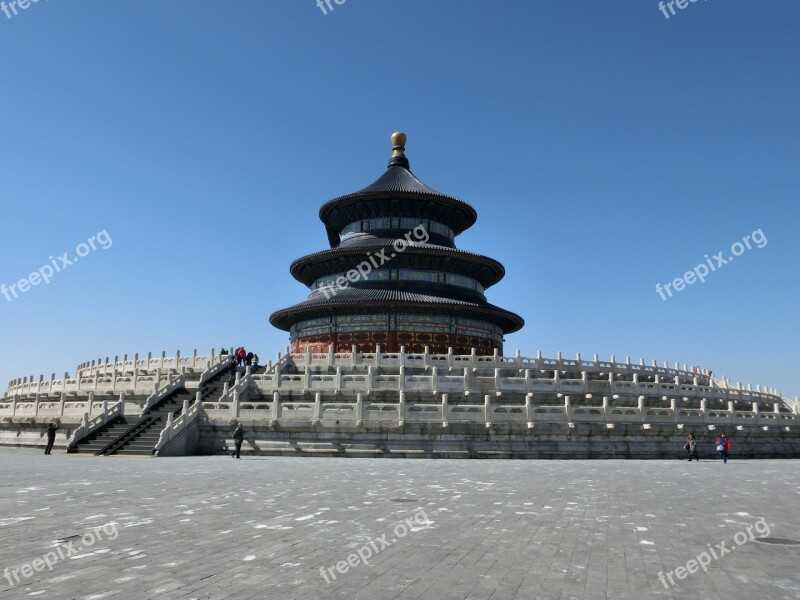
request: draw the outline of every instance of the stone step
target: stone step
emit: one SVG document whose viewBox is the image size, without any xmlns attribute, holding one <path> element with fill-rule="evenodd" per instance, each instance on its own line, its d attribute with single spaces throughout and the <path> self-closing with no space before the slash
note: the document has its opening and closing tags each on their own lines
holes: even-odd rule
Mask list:
<svg viewBox="0 0 800 600">
<path fill-rule="evenodd" d="M 344 453 L 348 456 L 358 457 L 359 456 L 379 456 L 385 453 L 379 448 L 374 448 L 370 449 L 366 448 L 345 448 Z"/>
<path fill-rule="evenodd" d="M 103 431 L 92 434 L 94 437 L 90 439 L 96 440 L 102 438 L 115 438 L 126 431 L 125 429 L 114 432 L 108 431 Z"/>
<path fill-rule="evenodd" d="M 144 444 L 146 443 L 154 446 L 160 438 L 160 432 L 156 434 L 144 434 L 135 438 L 135 439 L 128 443 L 128 445 L 139 444 Z"/>
<path fill-rule="evenodd" d="M 94 444 L 102 443 L 106 443 L 111 440 L 117 439 L 118 435 L 109 435 L 101 434 L 84 441 L 85 443 Z"/>
<path fill-rule="evenodd" d="M 129 439 L 128 443 L 132 443 L 140 440 L 144 440 L 155 439 L 157 440 L 161 432 L 161 428 L 153 431 L 149 430 L 140 433 L 130 440 Z"/>
<path fill-rule="evenodd" d="M 113 456 L 152 456 L 152 449 L 138 450 L 132 450 L 124 449 L 116 452 Z"/>
</svg>

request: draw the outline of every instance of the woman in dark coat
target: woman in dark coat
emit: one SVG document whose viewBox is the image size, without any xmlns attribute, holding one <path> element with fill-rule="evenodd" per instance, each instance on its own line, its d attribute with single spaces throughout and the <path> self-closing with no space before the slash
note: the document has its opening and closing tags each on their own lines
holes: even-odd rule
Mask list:
<svg viewBox="0 0 800 600">
<path fill-rule="evenodd" d="M 52 422 L 48 425 L 46 432 L 47 438 L 47 443 L 46 448 L 44 454 L 49 455 L 53 447 L 58 426 L 56 423 Z"/>
<path fill-rule="evenodd" d="M 687 442 L 685 446 L 689 457 L 688 459 L 691 463 L 693 457 L 699 462 L 699 457 L 697 453 L 697 443 L 692 433 L 690 433 L 687 438 Z"/>
</svg>

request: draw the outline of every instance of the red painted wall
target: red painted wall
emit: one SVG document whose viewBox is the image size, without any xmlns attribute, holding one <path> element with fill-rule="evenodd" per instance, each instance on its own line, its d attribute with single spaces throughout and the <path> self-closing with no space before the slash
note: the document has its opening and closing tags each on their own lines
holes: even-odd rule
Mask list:
<svg viewBox="0 0 800 600">
<path fill-rule="evenodd" d="M 328 334 L 294 339 L 291 345 L 292 352 L 301 353 L 310 348 L 313 353 L 323 353 L 328 352 L 329 345 L 333 343 L 335 352 L 350 352 L 354 344 L 360 352 L 374 352 L 378 344 L 383 352 L 399 352 L 401 346 L 405 346 L 407 353 L 422 353 L 427 345 L 431 354 L 446 354 L 450 346 L 455 354 L 470 354 L 473 346 L 479 355 L 492 355 L 496 347 L 502 355 L 502 344 L 498 345 L 494 340 L 483 338 L 463 336 L 454 334 L 420 333 L 390 331 L 388 332 L 364 332 Z"/>
</svg>

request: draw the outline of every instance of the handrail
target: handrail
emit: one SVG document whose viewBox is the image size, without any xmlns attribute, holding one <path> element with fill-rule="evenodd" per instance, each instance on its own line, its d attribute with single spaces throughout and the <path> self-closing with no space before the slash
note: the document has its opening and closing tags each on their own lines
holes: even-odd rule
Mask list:
<svg viewBox="0 0 800 600">
<path fill-rule="evenodd" d="M 173 380 L 170 378 L 170 383 L 153 394 L 149 396 L 142 410 L 141 414 L 144 415 L 148 412 L 164 399 L 175 391 L 185 386 L 186 379 L 184 373 Z"/>
<path fill-rule="evenodd" d="M 242 377 L 238 373 L 233 386 L 229 386 L 227 391 L 222 394 L 218 400 L 218 402 L 230 402 L 233 400 L 234 396 L 239 397 L 247 390 L 250 384 L 253 379 L 253 375 L 250 368 L 248 367 Z"/>
<path fill-rule="evenodd" d="M 167 424 L 161 432 L 158 441 L 153 450 L 153 454 L 157 456 L 178 436 L 178 432 L 182 432 L 196 421 L 200 415 L 202 403 L 198 398 L 190 408 L 187 413 L 183 413 L 176 417 L 177 411 L 168 415 Z"/>
<path fill-rule="evenodd" d="M 214 377 L 227 368 L 232 364 L 233 358 L 227 355 L 226 358 L 211 366 L 204 371 L 201 375 L 199 383 L 199 386 L 203 386 L 206 382 Z"/>
<path fill-rule="evenodd" d="M 280 373 L 280 370 L 289 362 L 293 360 L 293 356 L 291 352 L 286 352 L 278 357 L 278 360 L 272 365 L 265 369 L 265 373 Z"/>
<path fill-rule="evenodd" d="M 82 425 L 74 431 L 67 444 L 66 450 L 68 451 L 75 447 L 78 443 L 105 425 L 113 419 L 119 416 L 123 416 L 125 401 L 120 400 L 109 408 L 104 402 L 104 412 L 89 421 L 88 417 L 88 413 L 84 413 L 84 420 Z"/>
</svg>

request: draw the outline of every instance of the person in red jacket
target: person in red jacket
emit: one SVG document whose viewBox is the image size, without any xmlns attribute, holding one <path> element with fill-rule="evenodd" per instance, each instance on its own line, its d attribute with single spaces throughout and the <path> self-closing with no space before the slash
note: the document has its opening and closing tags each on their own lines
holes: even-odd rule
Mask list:
<svg viewBox="0 0 800 600">
<path fill-rule="evenodd" d="M 731 443 L 724 432 L 722 432 L 719 438 L 716 439 L 716 448 L 719 456 L 723 459 L 724 463 L 727 463 L 728 452 L 729 453 L 731 449 Z"/>
<path fill-rule="evenodd" d="M 244 366 L 245 358 L 247 353 L 246 352 L 244 348 L 245 347 L 240 347 L 237 351 L 236 355 L 238 360 L 238 365 L 240 366 Z"/>
</svg>

